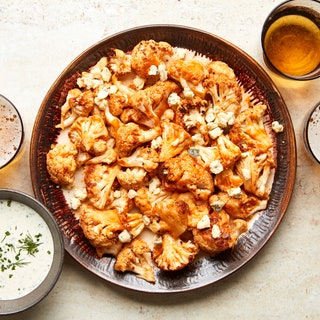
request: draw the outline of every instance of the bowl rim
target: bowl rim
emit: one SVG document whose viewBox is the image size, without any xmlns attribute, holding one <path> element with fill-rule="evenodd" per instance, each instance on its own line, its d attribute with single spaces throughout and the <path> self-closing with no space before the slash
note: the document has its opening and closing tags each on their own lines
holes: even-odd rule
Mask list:
<svg viewBox="0 0 320 320">
<path fill-rule="evenodd" d="M 1 94 L 0 95 L 0 103 L 6 104 L 9 107 L 16 113 L 18 117 L 19 123 L 21 129 L 21 133 L 19 139 L 19 144 L 16 150 L 12 155 L 10 159 L 3 164 L 1 165 L 0 163 L 0 169 L 4 168 L 5 167 L 13 161 L 21 149 L 24 141 L 24 137 L 25 135 L 24 130 L 24 126 L 22 118 L 20 113 L 17 108 L 8 98 Z"/>
<path fill-rule="evenodd" d="M 38 287 L 26 295 L 16 299 L 4 300 L 0 300 L 0 315 L 7 315 L 21 312 L 33 306 L 42 300 L 52 290 L 58 279 L 61 273 L 64 259 L 64 247 L 62 237 L 57 225 L 51 214 L 47 208 L 37 200 L 31 196 L 21 191 L 10 189 L 0 188 L 0 200 L 10 200 L 22 203 L 33 209 L 44 221 L 47 225 L 51 233 L 53 241 L 54 248 L 52 265 L 46 277 Z"/>
</svg>

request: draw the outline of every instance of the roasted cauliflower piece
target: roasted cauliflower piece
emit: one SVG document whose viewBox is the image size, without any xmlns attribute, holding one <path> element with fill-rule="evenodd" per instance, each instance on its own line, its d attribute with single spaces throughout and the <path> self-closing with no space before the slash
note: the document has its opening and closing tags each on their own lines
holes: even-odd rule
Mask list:
<svg viewBox="0 0 320 320">
<path fill-rule="evenodd" d="M 241 112 L 236 119 L 234 124 L 229 133 L 230 140 L 235 144 L 240 147 L 241 151 L 244 152 L 252 150 L 257 154 L 264 153 L 268 151 L 273 145 L 271 140 L 265 128 L 264 123 L 264 115 L 267 108 L 265 105 L 256 105 L 251 108 L 249 108 Z"/>
<path fill-rule="evenodd" d="M 153 40 L 143 40 L 136 45 L 132 50 L 131 65 L 132 69 L 134 69 L 137 74 L 142 78 L 149 78 L 154 74 L 150 70 L 151 66 L 159 67 L 160 64 L 166 64 L 169 57 L 173 55 L 173 49 L 171 45 L 166 42 L 161 41 L 157 42 Z"/>
<path fill-rule="evenodd" d="M 232 142 L 227 136 L 223 135 L 222 135 L 217 138 L 217 146 L 219 153 L 220 157 L 220 161 L 222 165 L 225 169 L 233 168 L 234 165 L 241 155 L 241 151 L 239 147 Z"/>
<path fill-rule="evenodd" d="M 112 55 L 109 59 L 108 65 L 111 70 L 117 75 L 123 75 L 127 74 L 131 72 L 131 55 L 127 54 L 123 51 L 119 49 L 114 49 L 114 55 Z"/>
<path fill-rule="evenodd" d="M 175 157 L 167 160 L 162 164 L 159 170 L 159 174 L 163 182 L 164 188 L 168 190 L 175 191 L 184 192 L 189 191 L 199 200 L 206 201 L 214 191 L 214 185 L 212 176 L 204 167 L 200 165 L 194 157 L 193 157 L 186 151 Z"/>
<path fill-rule="evenodd" d="M 143 279 L 149 282 L 153 283 L 155 282 L 154 271 L 152 265 L 151 255 L 151 251 L 146 242 L 140 239 L 135 238 L 131 243 L 125 245 L 122 249 L 117 256 L 115 266 L 115 270 L 122 272 L 126 272 L 127 271 L 135 273 L 138 277 Z"/>
<path fill-rule="evenodd" d="M 116 256 L 122 247 L 122 243 L 119 241 L 118 236 L 124 229 L 116 209 L 112 210 L 99 210 L 86 203 L 83 203 L 78 210 L 79 220 L 80 225 L 86 237 L 90 242 L 95 249 L 99 257 L 101 257 L 105 254 L 110 254 Z"/>
<path fill-rule="evenodd" d="M 112 202 L 111 194 L 112 190 L 112 186 L 121 168 L 119 165 L 92 164 L 85 166 L 84 171 L 84 180 L 87 192 L 88 198 L 90 202 L 95 208 L 99 209 L 103 209 Z"/>
<path fill-rule="evenodd" d="M 107 205 L 106 209 L 117 209 L 117 210 L 119 214 L 128 212 L 133 208 L 134 204 L 133 200 L 129 195 L 127 190 L 123 188 L 121 188 L 114 191 L 113 192 L 110 196 L 112 202 Z"/>
<path fill-rule="evenodd" d="M 185 242 L 179 238 L 175 238 L 168 233 L 166 233 L 161 237 L 163 241 L 155 243 L 152 253 L 152 258 L 159 269 L 166 271 L 176 271 L 182 269 L 192 262 L 195 258 L 199 251 L 198 246 L 194 242 L 190 240 Z"/>
<path fill-rule="evenodd" d="M 108 147 L 107 143 L 108 139 L 108 131 L 102 118 L 97 115 L 92 115 L 94 116 L 76 118 L 77 119 L 72 125 L 68 134 L 70 141 L 74 143 L 79 150 L 85 151 L 94 155 L 101 155 L 106 151 Z"/>
<path fill-rule="evenodd" d="M 192 230 L 194 238 L 195 243 L 205 252 L 212 256 L 217 254 L 228 249 L 232 248 L 236 245 L 239 235 L 247 230 L 247 223 L 243 220 L 232 221 L 227 213 L 223 210 L 217 212 L 213 211 L 213 212 L 209 214 L 209 219 L 210 223 L 207 228 L 195 228 Z"/>
<path fill-rule="evenodd" d="M 52 181 L 57 184 L 66 185 L 71 185 L 74 181 L 75 174 L 77 167 L 76 157 L 78 153 L 77 149 L 74 144 L 70 143 L 64 144 L 56 144 L 52 146 L 50 150 L 47 154 L 46 159 L 47 170 L 49 174 Z"/>
<path fill-rule="evenodd" d="M 235 173 L 234 173 L 232 169 L 225 169 L 220 173 L 215 176 L 214 181 L 215 186 L 219 188 L 220 190 L 231 193 L 233 189 L 234 190 L 239 190 L 238 194 L 240 194 L 240 188 L 243 184 L 243 181 L 241 177 Z"/>
<path fill-rule="evenodd" d="M 116 133 L 115 137 L 116 141 L 116 146 L 118 153 L 118 157 L 121 158 L 129 156 L 133 151 L 135 149 L 145 143 L 151 141 L 160 135 L 161 131 L 160 127 L 156 127 L 151 129 L 145 130 L 138 125 L 134 123 L 130 123 L 120 126 Z"/>
<path fill-rule="evenodd" d="M 139 111 L 144 114 L 147 119 L 148 117 L 148 126 L 151 128 L 159 124 L 160 119 L 163 113 L 167 107 L 167 100 L 169 95 L 173 92 L 177 91 L 179 87 L 175 82 L 169 81 L 160 81 L 162 82 L 157 82 L 153 85 L 148 87 L 145 89 L 137 91 L 129 97 L 129 105 L 134 109 Z"/>
<path fill-rule="evenodd" d="M 111 164 L 117 161 L 117 154 L 115 148 L 115 139 L 111 138 L 107 140 L 106 144 L 107 148 L 104 153 L 96 156 L 92 157 L 88 154 L 88 158 L 84 159 L 83 162 L 83 163 L 88 164 L 95 164 L 100 163 Z"/>
<path fill-rule="evenodd" d="M 275 165 L 272 156 L 268 153 L 263 153 L 255 156 L 255 152 L 250 151 L 250 152 L 243 153 L 241 158 L 237 162 L 235 170 L 238 175 L 242 178 L 243 182 L 244 189 L 248 192 L 253 194 L 260 198 L 264 198 L 267 199 L 271 189 L 272 185 L 274 171 L 273 169 Z"/>
<path fill-rule="evenodd" d="M 203 216 L 208 215 L 210 211 L 210 207 L 208 203 L 209 202 L 200 201 L 196 199 L 194 195 L 190 192 L 185 192 L 187 193 L 182 193 L 178 194 L 177 199 L 178 200 L 182 201 L 186 204 L 187 204 L 188 208 L 187 213 L 188 211 L 188 223 L 187 227 L 190 229 L 195 228 Z"/>
<path fill-rule="evenodd" d="M 225 192 L 220 192 L 211 196 L 209 200 L 210 205 L 213 209 L 213 210 L 218 212 L 224 209 L 228 213 L 231 218 L 236 219 L 242 219 L 246 220 L 250 218 L 254 214 L 259 211 L 266 209 L 267 204 L 267 200 L 257 198 L 256 196 L 247 193 L 242 190 L 241 195 L 237 198 L 230 196 Z"/>
<path fill-rule="evenodd" d="M 124 188 L 128 190 L 132 189 L 133 190 L 137 190 L 142 187 L 146 185 L 147 181 L 148 181 L 147 172 L 145 169 L 138 167 L 134 167 L 132 168 L 127 168 L 124 170 L 120 170 L 117 176 L 117 179 L 120 185 Z"/>
<path fill-rule="evenodd" d="M 61 119 L 60 123 L 58 127 L 63 129 L 71 126 L 74 121 L 79 117 L 87 117 L 93 109 L 94 105 L 94 96 L 92 90 L 86 90 L 83 92 L 79 89 L 75 88 L 70 90 L 67 95 L 65 103 L 61 106 Z"/>
<path fill-rule="evenodd" d="M 143 187 L 137 190 L 137 193 L 134 199 L 135 204 L 140 211 L 144 214 L 149 217 L 156 216 L 156 213 L 154 212 L 154 208 L 157 203 L 162 201 L 171 196 L 172 194 L 171 192 L 165 191 L 159 188 L 160 187 L 155 187 L 154 190 L 150 190 L 150 185 L 149 188 L 145 187 Z"/>
<path fill-rule="evenodd" d="M 172 122 L 164 121 L 160 123 L 162 130 L 162 139 L 161 150 L 159 156 L 159 160 L 162 162 L 174 157 L 182 152 L 182 151 L 187 149 L 192 143 L 192 139 L 189 133 L 184 130 L 181 126 Z"/>
<path fill-rule="evenodd" d="M 156 234 L 163 234 L 164 232 L 168 232 L 175 238 L 177 238 L 185 232 L 187 228 L 188 224 L 188 219 L 189 207 L 184 201 L 171 198 L 168 198 L 155 204 L 154 209 L 156 215 L 152 218 L 150 229 Z"/>
<path fill-rule="evenodd" d="M 142 168 L 146 170 L 147 172 L 151 172 L 155 171 L 158 167 L 159 163 L 159 156 L 157 152 L 153 149 L 149 147 L 140 147 L 135 150 L 129 157 L 125 157 L 121 158 L 118 160 L 118 164 L 124 167 L 133 167 Z"/>
<path fill-rule="evenodd" d="M 138 212 L 123 212 L 120 214 L 120 218 L 125 228 L 130 234 L 132 238 L 135 238 L 141 234 L 145 227 L 145 222 L 144 218 L 142 214 Z"/>
</svg>

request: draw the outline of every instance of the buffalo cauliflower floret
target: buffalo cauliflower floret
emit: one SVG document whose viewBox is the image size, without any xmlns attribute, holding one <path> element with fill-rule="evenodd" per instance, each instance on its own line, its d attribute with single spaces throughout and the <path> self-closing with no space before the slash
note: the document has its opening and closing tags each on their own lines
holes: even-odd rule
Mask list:
<svg viewBox="0 0 320 320">
<path fill-rule="evenodd" d="M 107 205 L 106 209 L 117 209 L 117 210 L 119 214 L 128 212 L 133 208 L 134 204 L 133 200 L 129 197 L 128 192 L 129 191 L 123 188 L 119 189 L 114 191 L 113 194 L 110 194 L 110 198 L 113 199 L 111 203 Z"/>
<path fill-rule="evenodd" d="M 174 60 L 169 64 L 168 69 L 168 76 L 180 82 L 184 90 L 183 93 L 186 99 L 193 98 L 195 94 L 203 98 L 204 96 L 204 89 L 202 85 L 203 80 L 207 77 L 207 71 L 204 64 L 199 61 L 194 59 L 195 60 Z"/>
<path fill-rule="evenodd" d="M 115 144 L 115 139 L 111 138 L 106 141 L 107 148 L 104 153 L 91 158 L 89 154 L 89 159 L 85 159 L 83 162 L 86 164 L 91 164 L 104 163 L 109 164 L 114 163 L 117 159 L 117 154 L 115 148 L 114 150 Z"/>
<path fill-rule="evenodd" d="M 241 155 L 241 151 L 239 147 L 232 142 L 227 136 L 223 135 L 221 135 L 217 140 L 217 146 L 219 153 L 220 157 L 220 161 L 224 169 L 225 168 L 232 168 L 235 163 Z"/>
<path fill-rule="evenodd" d="M 120 214 L 120 218 L 125 228 L 130 234 L 132 238 L 136 238 L 143 231 L 145 226 L 145 221 L 142 213 L 136 212 L 124 212 Z"/>
<path fill-rule="evenodd" d="M 128 190 L 132 189 L 136 190 L 146 185 L 146 184 L 148 180 L 147 173 L 145 169 L 137 167 L 133 167 L 135 168 L 127 168 L 124 170 L 120 170 L 117 176 L 117 179 L 120 185 L 124 188 Z"/>
<path fill-rule="evenodd" d="M 159 156 L 159 160 L 162 162 L 174 157 L 182 152 L 182 151 L 187 149 L 192 143 L 192 139 L 189 133 L 184 130 L 181 126 L 172 122 L 163 121 L 160 123 L 162 130 L 162 139 L 161 150 Z"/>
<path fill-rule="evenodd" d="M 213 212 L 209 214 L 210 224 L 209 228 L 200 228 L 202 229 L 195 228 L 192 230 L 194 238 L 195 243 L 205 252 L 212 256 L 218 253 L 232 248 L 236 245 L 239 235 L 247 230 L 247 224 L 244 220 L 233 222 L 225 211 L 222 210 L 218 212 L 213 211 Z"/>
<path fill-rule="evenodd" d="M 68 185 L 72 184 L 74 181 L 75 173 L 77 168 L 76 157 L 78 153 L 77 149 L 74 144 L 70 143 L 64 144 L 55 144 L 47 154 L 46 159 L 47 170 L 49 174 L 52 181 L 57 184 Z"/>
<path fill-rule="evenodd" d="M 274 170 L 274 162 L 271 155 L 268 153 L 264 153 L 257 155 L 254 154 L 254 152 L 247 152 L 242 154 L 242 157 L 238 161 L 236 165 L 236 173 L 241 177 L 243 181 L 244 189 L 248 192 L 253 194 L 261 198 L 267 198 L 270 192 L 272 185 Z"/>
<path fill-rule="evenodd" d="M 135 150 L 129 157 L 125 157 L 118 160 L 118 164 L 124 167 L 136 167 L 145 169 L 147 172 L 151 172 L 158 168 L 159 162 L 159 156 L 156 150 L 153 149 L 149 147 L 140 147 Z"/>
<path fill-rule="evenodd" d="M 236 198 L 230 196 L 225 192 L 220 192 L 210 197 L 209 202 L 212 207 L 216 209 L 222 208 L 234 219 L 243 219 L 245 220 L 249 218 L 255 213 L 265 209 L 267 205 L 267 200 L 262 200 L 253 195 L 248 194 L 243 191 L 240 196 Z M 214 211 L 219 211 L 218 209 Z"/>
<path fill-rule="evenodd" d="M 105 254 L 111 254 L 116 256 L 122 247 L 122 243 L 119 241 L 118 236 L 124 229 L 118 214 L 117 210 L 99 210 L 85 203 L 80 206 L 78 210 L 79 218 L 79 222 L 82 229 L 86 237 L 95 248 L 97 253 L 100 258 Z"/>
<path fill-rule="evenodd" d="M 134 123 L 129 123 L 124 125 L 123 125 L 117 130 L 115 140 L 116 138 L 116 145 L 118 153 L 119 158 L 126 157 L 130 155 L 134 149 L 138 147 L 147 142 L 151 141 L 160 135 L 160 128 L 158 127 L 146 130 L 143 129 L 138 125 Z"/>
<path fill-rule="evenodd" d="M 150 192 L 150 188 L 144 187 L 143 187 L 139 189 L 138 188 L 136 196 L 135 195 L 134 200 L 135 204 L 140 211 L 144 214 L 149 217 L 156 215 L 154 211 L 154 206 L 158 203 L 171 196 L 172 193 L 170 192 L 165 191 L 159 188 L 155 188 L 155 190 L 151 191 Z"/>
<path fill-rule="evenodd" d="M 195 243 L 190 240 L 185 242 L 179 238 L 175 238 L 168 233 L 166 233 L 162 236 L 162 240 L 160 243 L 156 243 L 152 252 L 152 258 L 159 269 L 166 271 L 174 271 L 182 269 L 192 262 L 195 258 L 199 251 L 198 247 Z"/>
<path fill-rule="evenodd" d="M 216 76 L 217 78 L 221 75 L 223 75 L 228 79 L 232 81 L 237 81 L 236 76 L 232 68 L 229 67 L 227 63 L 220 61 L 212 61 L 206 65 L 207 70 L 210 74 L 212 76 Z"/>
<path fill-rule="evenodd" d="M 219 109 L 223 112 L 232 112 L 236 116 L 238 115 L 241 109 L 242 92 L 240 87 L 236 80 L 231 80 L 226 76 L 223 73 L 218 76 L 216 75 L 208 77 L 203 83 L 206 91 L 211 97 L 214 106 Z"/>
<path fill-rule="evenodd" d="M 99 209 L 103 209 L 107 205 L 112 202 L 111 194 L 113 185 L 119 171 L 121 167 L 117 165 L 94 164 L 85 166 L 84 171 L 84 180 L 89 200 L 95 208 Z"/>
<path fill-rule="evenodd" d="M 188 205 L 188 228 L 194 228 L 198 225 L 197 224 L 202 217 L 209 214 L 210 208 L 208 202 L 200 201 L 196 199 L 194 195 L 190 192 L 184 192 L 186 193 L 182 193 L 178 194 L 177 199 L 178 200 L 182 201 Z"/>
<path fill-rule="evenodd" d="M 99 155 L 103 153 L 107 150 L 108 131 L 102 118 L 97 115 L 86 117 L 81 117 L 76 120 L 72 125 L 68 134 L 70 141 L 74 143 L 77 147 L 79 149 L 95 155 Z"/>
<path fill-rule="evenodd" d="M 162 179 L 164 187 L 168 190 L 184 192 L 189 191 L 195 195 L 196 199 L 206 201 L 213 192 L 214 190 L 214 185 L 212 175 L 193 157 L 187 152 L 184 152 L 177 156 L 177 157 L 166 160 L 161 166 L 159 172 Z"/>
<path fill-rule="evenodd" d="M 115 92 L 115 93 L 109 95 L 108 106 L 110 111 L 112 115 L 116 116 L 120 116 L 124 110 L 124 109 L 129 107 L 129 104 L 128 97 L 123 94 L 124 93 L 119 92 Z"/>
<path fill-rule="evenodd" d="M 264 115 L 267 107 L 264 105 L 256 105 L 251 108 L 249 108 L 241 112 L 236 119 L 234 124 L 229 133 L 230 140 L 234 143 L 239 146 L 242 152 L 248 151 L 249 149 L 254 150 L 255 153 L 258 154 L 267 152 L 272 146 L 272 142 L 265 128 L 264 123 Z"/>
<path fill-rule="evenodd" d="M 126 53 L 119 49 L 114 49 L 114 55 L 112 55 L 109 59 L 109 67 L 114 73 L 118 75 L 122 75 L 127 74 L 131 72 L 131 55 Z"/>
<path fill-rule="evenodd" d="M 83 92 L 76 88 L 69 90 L 67 95 L 65 103 L 61 106 L 61 120 L 58 126 L 63 129 L 70 126 L 78 117 L 87 117 L 93 109 L 94 105 L 94 98 L 92 90 L 86 90 Z"/>
<path fill-rule="evenodd" d="M 149 282 L 153 283 L 155 282 L 154 271 L 152 265 L 151 255 L 151 251 L 146 242 L 140 239 L 135 238 L 131 243 L 125 245 L 123 249 L 119 253 L 116 259 L 115 270 L 123 272 L 127 271 L 135 273 L 138 277 L 143 279 Z"/>
<path fill-rule="evenodd" d="M 150 229 L 156 234 L 163 234 L 164 232 L 168 232 L 175 238 L 177 238 L 186 231 L 188 224 L 188 214 L 189 210 L 188 206 L 184 201 L 171 198 L 168 198 L 156 203 L 154 209 L 155 215 L 151 221 Z"/>
<path fill-rule="evenodd" d="M 166 63 L 168 58 L 173 55 L 173 49 L 171 45 L 163 41 L 157 42 L 153 40 L 143 40 L 136 45 L 132 50 L 131 65 L 132 69 L 134 69 L 137 74 L 142 78 L 148 78 L 152 75 L 152 71 L 150 75 L 150 70 L 153 67 L 157 67 L 162 63 Z"/>
<path fill-rule="evenodd" d="M 153 85 L 148 87 L 145 89 L 137 91 L 130 96 L 129 103 L 132 108 L 139 111 L 145 115 L 149 119 L 148 126 L 152 128 L 158 124 L 162 115 L 167 108 L 167 100 L 169 95 L 173 92 L 177 91 L 179 87 L 177 84 L 171 81 L 160 81 L 162 82 L 157 82 Z"/>
<path fill-rule="evenodd" d="M 232 169 L 225 169 L 220 173 L 215 176 L 214 183 L 220 190 L 227 192 L 230 190 L 234 189 L 239 188 L 243 185 L 243 181 L 242 178 L 233 172 Z"/>
<path fill-rule="evenodd" d="M 100 85 L 101 85 L 105 82 L 109 82 L 111 78 L 111 73 L 107 66 L 108 61 L 106 57 L 102 57 L 96 64 L 89 69 L 89 72 L 85 71 L 81 73 L 81 77 L 77 79 L 77 85 L 81 88 L 85 88 L 89 90 L 91 89 L 95 89 Z"/>
</svg>

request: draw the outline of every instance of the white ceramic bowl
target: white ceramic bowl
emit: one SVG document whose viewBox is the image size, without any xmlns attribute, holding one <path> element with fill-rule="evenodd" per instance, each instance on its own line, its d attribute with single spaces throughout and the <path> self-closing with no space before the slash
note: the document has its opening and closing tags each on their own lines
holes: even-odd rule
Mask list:
<svg viewBox="0 0 320 320">
<path fill-rule="evenodd" d="M 54 286 L 61 272 L 64 255 L 64 246 L 60 232 L 54 220 L 48 210 L 39 202 L 30 196 L 19 191 L 4 189 L 0 189 L 0 220 L 1 218 L 0 232 L 0 315 L 6 315 L 20 312 L 33 306 L 44 298 L 51 290 Z"/>
</svg>

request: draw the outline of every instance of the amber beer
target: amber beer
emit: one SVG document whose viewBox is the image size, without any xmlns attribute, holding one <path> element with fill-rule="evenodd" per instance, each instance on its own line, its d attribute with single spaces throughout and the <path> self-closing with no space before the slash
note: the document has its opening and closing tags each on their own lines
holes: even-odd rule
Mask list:
<svg viewBox="0 0 320 320">
<path fill-rule="evenodd" d="M 320 67 L 320 12 L 304 7 L 297 7 L 289 7 L 281 11 L 276 14 L 266 22 L 264 27 L 262 43 L 264 49 L 265 57 L 268 63 L 283 74 L 292 77 L 300 77 L 311 73 Z"/>
</svg>

